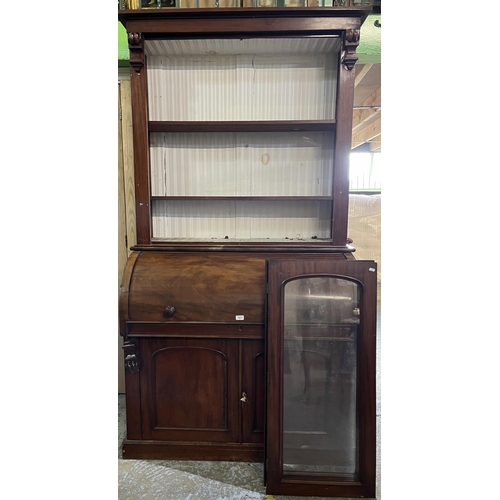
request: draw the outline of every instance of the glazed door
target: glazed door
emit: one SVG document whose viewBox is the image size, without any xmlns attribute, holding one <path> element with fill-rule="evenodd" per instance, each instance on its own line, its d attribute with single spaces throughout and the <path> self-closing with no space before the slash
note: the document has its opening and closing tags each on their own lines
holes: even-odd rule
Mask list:
<svg viewBox="0 0 500 500">
<path fill-rule="evenodd" d="M 372 261 L 293 260 L 293 261 L 268 261 L 268 308 L 267 369 L 269 377 L 267 399 L 267 493 L 282 495 L 332 496 L 345 497 L 375 497 L 375 344 L 376 322 L 376 264 Z"/>
</svg>

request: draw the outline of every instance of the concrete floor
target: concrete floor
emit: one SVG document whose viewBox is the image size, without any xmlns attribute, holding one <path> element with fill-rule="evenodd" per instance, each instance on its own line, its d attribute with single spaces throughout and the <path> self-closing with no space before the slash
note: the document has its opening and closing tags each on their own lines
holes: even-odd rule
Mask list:
<svg viewBox="0 0 500 500">
<path fill-rule="evenodd" d="M 303 500 L 307 498 L 321 500 L 321 497 L 266 496 L 263 481 L 263 463 L 192 461 L 152 460 L 122 460 L 121 445 L 126 435 L 125 395 L 118 394 L 118 447 L 119 469 L 119 500 L 231 500 L 235 499 L 248 500 L 252 499 L 273 500 Z M 380 484 L 381 470 L 380 451 L 381 434 L 380 430 L 381 418 L 380 383 L 381 376 L 380 359 L 381 338 L 380 334 L 381 316 L 379 303 L 377 327 L 377 398 L 376 402 L 377 444 L 377 474 L 376 499 L 381 500 L 381 488 Z"/>
</svg>

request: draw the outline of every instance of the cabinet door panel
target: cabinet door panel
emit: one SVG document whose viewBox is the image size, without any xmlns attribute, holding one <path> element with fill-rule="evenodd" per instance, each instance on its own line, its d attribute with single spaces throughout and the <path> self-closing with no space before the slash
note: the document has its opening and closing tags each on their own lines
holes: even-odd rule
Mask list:
<svg viewBox="0 0 500 500">
<path fill-rule="evenodd" d="M 166 347 L 154 353 L 152 358 L 153 384 L 155 392 L 153 396 L 156 406 L 154 414 L 156 421 L 155 428 L 172 428 L 227 429 L 226 393 L 227 389 L 227 357 L 222 351 L 200 347 L 180 346 L 178 347 Z"/>
<path fill-rule="evenodd" d="M 141 386 L 143 413 L 143 436 L 147 439 L 156 439 L 174 441 L 194 441 L 236 442 L 238 433 L 237 423 L 238 405 L 238 354 L 237 341 L 224 339 L 141 339 L 142 366 L 141 371 Z"/>
</svg>

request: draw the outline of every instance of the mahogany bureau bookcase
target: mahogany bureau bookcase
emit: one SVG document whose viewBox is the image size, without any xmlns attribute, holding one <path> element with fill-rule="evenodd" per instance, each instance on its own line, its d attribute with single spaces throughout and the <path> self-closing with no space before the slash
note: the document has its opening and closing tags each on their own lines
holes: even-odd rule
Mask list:
<svg viewBox="0 0 500 500">
<path fill-rule="evenodd" d="M 125 343 L 127 437 L 123 444 L 123 458 L 263 461 L 268 494 L 364 497 L 375 496 L 375 376 L 376 262 L 356 260 L 347 239 L 348 179 L 356 53 L 361 26 L 370 8 L 259 8 L 119 10 L 119 19 L 127 29 L 130 53 L 137 231 L 137 241 L 125 267 L 120 294 L 120 331 Z"/>
</svg>

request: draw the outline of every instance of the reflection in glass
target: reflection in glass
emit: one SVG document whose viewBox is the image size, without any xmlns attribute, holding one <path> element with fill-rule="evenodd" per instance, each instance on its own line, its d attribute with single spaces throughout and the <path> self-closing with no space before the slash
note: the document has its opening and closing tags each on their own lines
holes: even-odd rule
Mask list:
<svg viewBox="0 0 500 500">
<path fill-rule="evenodd" d="M 141 8 L 144 9 L 160 9 L 158 8 L 176 7 L 176 0 L 142 0 L 141 3 Z"/>
<path fill-rule="evenodd" d="M 286 284 L 284 300 L 285 311 L 284 328 L 283 471 L 303 471 L 353 474 L 357 472 L 356 366 L 357 350 L 357 335 L 359 324 L 359 288 L 355 283 L 344 279 L 328 277 L 299 278 Z"/>
</svg>

